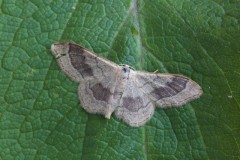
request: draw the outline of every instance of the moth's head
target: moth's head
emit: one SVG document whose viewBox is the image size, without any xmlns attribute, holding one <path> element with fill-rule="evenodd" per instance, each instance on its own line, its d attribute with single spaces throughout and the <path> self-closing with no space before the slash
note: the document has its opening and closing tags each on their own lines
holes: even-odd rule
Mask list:
<svg viewBox="0 0 240 160">
<path fill-rule="evenodd" d="M 129 78 L 130 73 L 131 71 L 131 67 L 127 65 L 121 65 L 122 67 L 122 71 L 121 69 L 122 73 L 122 78 L 125 79 Z"/>
</svg>

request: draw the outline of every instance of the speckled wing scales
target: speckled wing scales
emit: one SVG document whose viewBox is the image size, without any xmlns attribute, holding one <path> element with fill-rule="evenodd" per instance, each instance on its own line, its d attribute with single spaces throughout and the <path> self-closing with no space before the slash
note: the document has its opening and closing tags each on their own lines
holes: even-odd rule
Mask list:
<svg viewBox="0 0 240 160">
<path fill-rule="evenodd" d="M 114 91 L 116 86 L 117 78 L 114 74 L 112 74 L 113 76 L 104 77 L 100 79 L 96 80 L 94 79 L 82 82 L 79 86 L 79 88 L 78 92 L 82 107 L 87 111 L 90 113 L 96 113 L 104 115 L 105 117 L 109 119 L 111 115 L 114 111 L 117 106 L 113 105 Z"/>
<path fill-rule="evenodd" d="M 157 107 L 164 108 L 181 106 L 188 102 L 201 96 L 202 92 L 203 92 L 201 88 L 197 83 L 190 79 L 186 77 L 180 75 L 170 74 L 158 74 L 154 73 L 140 72 L 138 71 L 135 76 L 136 76 L 137 85 L 145 94 L 147 96 L 154 102 L 157 104 Z"/>
<path fill-rule="evenodd" d="M 51 46 L 51 50 L 63 72 L 69 76 L 73 80 L 77 82 L 81 82 L 78 92 L 81 102 L 82 107 L 87 111 L 91 113 L 97 113 L 105 115 L 106 118 L 110 118 L 110 116 L 116 106 L 113 106 L 112 103 L 113 94 L 116 86 L 117 78 L 119 73 L 120 67 L 114 63 L 103 58 L 99 57 L 93 53 L 78 45 L 73 43 L 69 43 L 56 43 Z"/>
<path fill-rule="evenodd" d="M 136 82 L 134 78 L 132 78 L 127 81 L 125 86 L 126 86 L 124 90 L 121 98 L 119 102 L 119 107 L 116 108 L 115 112 L 114 112 L 116 116 L 124 121 L 131 126 L 137 127 L 142 125 L 148 121 L 152 116 L 154 112 L 154 107 L 151 101 L 148 96 L 145 95 L 143 91 L 136 86 Z"/>
<path fill-rule="evenodd" d="M 115 70 L 120 67 L 119 66 L 112 62 L 100 57 L 96 55 L 84 48 L 76 44 L 72 43 L 64 42 L 60 42 L 62 43 L 56 43 L 51 46 L 52 53 L 57 60 L 58 63 L 63 72 L 68 75 L 71 79 L 77 82 L 85 81 L 91 79 L 93 79 L 106 76 L 106 74 L 110 74 L 115 72 Z"/>
</svg>

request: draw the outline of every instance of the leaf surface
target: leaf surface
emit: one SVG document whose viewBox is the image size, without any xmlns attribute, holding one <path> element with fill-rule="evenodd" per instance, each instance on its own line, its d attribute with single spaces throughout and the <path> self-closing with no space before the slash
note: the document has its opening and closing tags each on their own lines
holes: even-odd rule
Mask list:
<svg viewBox="0 0 240 160">
<path fill-rule="evenodd" d="M 124 0 L 120 1 L 100 0 L 35 1 L 13 0 L 9 1 L 5 0 L 0 2 L 1 7 L 0 14 L 0 119 L 0 159 L 122 159 L 235 159 L 240 159 L 240 66 L 240 15 L 240 1 L 226 1 L 222 0 L 214 1 L 205 0 L 201 1 L 194 0 L 190 1 L 185 0 L 173 1 L 153 0 L 149 1 L 137 0 Z M 50 51 L 51 44 L 59 41 L 72 41 L 80 44 L 100 55 L 119 64 L 128 64 L 138 70 L 166 72 L 185 75 L 197 82 L 203 87 L 204 93 L 201 98 L 176 109 L 157 109 L 152 119 L 144 126 L 137 128 L 132 128 L 114 117 L 109 120 L 99 115 L 88 114 L 81 108 L 77 93 L 78 84 L 71 81 L 59 68 Z"/>
</svg>

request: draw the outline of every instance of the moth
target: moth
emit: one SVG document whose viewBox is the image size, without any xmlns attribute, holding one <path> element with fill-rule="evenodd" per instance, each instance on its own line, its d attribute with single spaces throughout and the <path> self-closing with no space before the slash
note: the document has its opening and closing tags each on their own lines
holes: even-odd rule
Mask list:
<svg viewBox="0 0 240 160">
<path fill-rule="evenodd" d="M 116 116 L 131 126 L 136 127 L 143 125 L 152 117 L 155 107 L 164 108 L 181 106 L 188 102 L 201 96 L 203 92 L 200 86 L 195 82 L 189 78 L 180 75 L 174 74 L 151 73 L 142 71 L 136 71 L 127 65 L 118 65 L 106 59 L 101 57 L 79 45 L 69 42 L 62 42 L 58 43 L 52 44 L 51 49 L 52 53 L 56 59 L 62 71 L 74 81 L 80 84 L 78 89 L 78 93 L 82 107 L 89 113 L 96 113 L 104 115 L 104 116 L 109 119 L 114 111 Z"/>
</svg>

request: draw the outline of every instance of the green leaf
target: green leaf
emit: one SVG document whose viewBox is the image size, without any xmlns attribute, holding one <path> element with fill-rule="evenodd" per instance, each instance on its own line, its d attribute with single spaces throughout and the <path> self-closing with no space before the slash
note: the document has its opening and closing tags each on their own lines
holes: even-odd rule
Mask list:
<svg viewBox="0 0 240 160">
<path fill-rule="evenodd" d="M 33 1 L 21 0 L 2 0 L 0 14 L 0 140 L 0 159 L 134 159 L 240 159 L 240 44 L 240 1 L 236 0 L 229 1 L 221 0 L 215 1 L 181 0 L 175 1 L 153 0 L 149 1 L 137 0 L 124 0 L 120 1 L 100 0 L 53 0 Z M 154 116 L 146 125 L 138 128 L 132 128 L 114 117 L 109 120 L 100 115 L 89 114 L 82 109 L 77 94 L 78 84 L 71 81 L 59 68 L 50 51 L 51 43 L 59 41 L 72 41 L 80 44 L 102 56 L 119 64 L 128 64 L 139 70 L 166 72 L 180 74 L 190 77 L 203 87 L 204 93 L 201 98 L 176 109 L 156 109 Z"/>
</svg>

